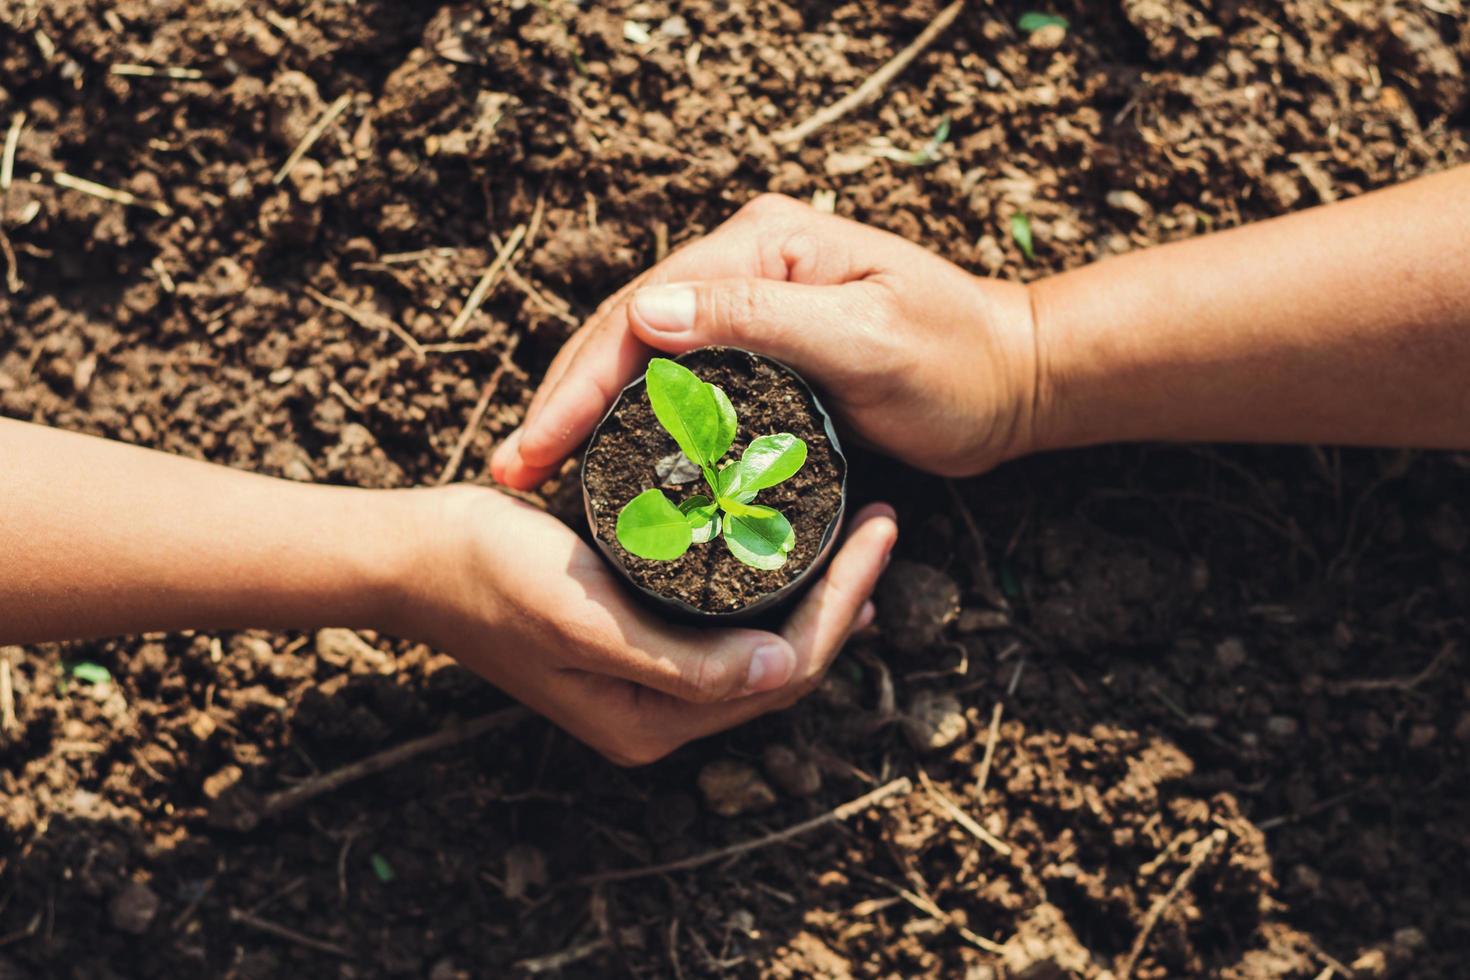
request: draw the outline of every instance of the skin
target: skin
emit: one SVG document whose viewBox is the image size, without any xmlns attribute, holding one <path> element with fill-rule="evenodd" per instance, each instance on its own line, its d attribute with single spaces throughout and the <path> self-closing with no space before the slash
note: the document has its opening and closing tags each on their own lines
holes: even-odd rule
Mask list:
<svg viewBox="0 0 1470 980">
<path fill-rule="evenodd" d="M 1470 167 L 1463 167 L 1361 198 L 1108 260 L 1025 285 L 971 276 L 946 261 L 894 236 L 774 195 L 756 199 L 709 236 L 684 247 L 608 302 L 566 346 L 549 370 L 524 423 L 494 454 L 493 474 L 509 486 L 534 486 L 579 444 L 625 382 L 656 352 L 678 353 L 707 344 L 737 344 L 788 362 L 819 387 L 842 423 L 868 444 L 925 470 L 952 476 L 974 475 L 1021 454 L 1107 442 L 1141 440 L 1299 442 L 1438 448 L 1470 448 L 1470 208 Z"/>
<path fill-rule="evenodd" d="M 774 196 L 759 197 L 713 234 L 681 249 L 604 303 L 554 360 L 521 428 L 496 450 L 492 473 L 507 486 L 534 488 L 576 450 L 621 388 L 655 352 L 677 353 L 710 343 L 738 344 L 787 361 L 815 383 L 851 434 L 913 465 L 942 475 L 971 475 L 1025 453 L 1120 440 L 1323 442 L 1470 449 L 1470 209 L 1470 167 L 1339 204 L 1125 256 L 1025 285 L 978 278 L 902 239 Z M 867 598 L 897 535 L 891 510 L 880 505 L 861 512 L 828 572 L 778 634 L 749 630 L 699 631 L 669 627 L 631 604 L 598 557 L 556 520 L 496 492 L 468 487 L 393 492 L 302 486 L 13 422 L 0 421 L 0 516 L 0 644 L 176 628 L 368 626 L 437 645 L 619 763 L 651 762 L 686 741 L 789 704 L 816 684 L 847 635 L 873 617 Z"/>
<path fill-rule="evenodd" d="M 601 557 L 561 522 L 502 493 L 466 486 L 396 492 L 315 486 L 258 476 L 122 444 L 0 419 L 0 458 L 8 462 L 0 496 L 0 645 L 179 629 L 366 627 L 421 641 L 443 650 L 619 764 L 649 763 L 690 741 L 792 703 L 816 685 L 849 634 L 872 620 L 871 592 L 897 535 L 891 509 L 879 504 L 860 511 L 826 573 L 777 633 L 748 629 L 695 629 L 671 626 L 633 603 Z"/>
</svg>

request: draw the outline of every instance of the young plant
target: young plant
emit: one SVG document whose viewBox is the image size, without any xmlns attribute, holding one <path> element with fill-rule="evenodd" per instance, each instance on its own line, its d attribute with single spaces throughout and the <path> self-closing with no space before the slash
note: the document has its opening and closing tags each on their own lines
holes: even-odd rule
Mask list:
<svg viewBox="0 0 1470 980">
<path fill-rule="evenodd" d="M 626 551 L 646 559 L 671 561 L 684 555 L 693 543 L 704 544 L 720 534 L 733 555 L 743 563 L 762 570 L 774 570 L 785 564 L 796 540 L 791 524 L 777 509 L 753 503 L 759 491 L 778 485 L 800 471 L 807 457 L 806 443 L 789 433 L 761 436 L 751 441 L 740 458 L 720 466 L 737 433 L 737 416 L 729 399 L 719 387 L 700 380 L 692 371 L 669 359 L 654 358 L 646 370 L 645 385 L 655 416 L 676 442 L 684 457 L 702 472 L 710 493 L 695 495 L 676 505 L 657 488 L 645 490 L 626 504 L 618 514 L 616 536 Z"/>
</svg>

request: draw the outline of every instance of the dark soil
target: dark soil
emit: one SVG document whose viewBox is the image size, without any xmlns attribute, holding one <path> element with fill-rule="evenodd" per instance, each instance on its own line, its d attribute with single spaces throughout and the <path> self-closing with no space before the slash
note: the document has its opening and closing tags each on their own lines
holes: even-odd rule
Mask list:
<svg viewBox="0 0 1470 980">
<path fill-rule="evenodd" d="M 895 501 L 903 531 L 875 630 L 852 645 L 817 696 L 646 769 L 620 771 L 539 721 L 493 734 L 327 795 L 244 834 L 208 820 L 234 786 L 265 795 L 505 701 L 436 652 L 364 633 L 173 635 L 0 651 L 11 675 L 16 722 L 0 731 L 0 977 L 502 977 L 557 953 L 579 977 L 1116 977 L 1149 920 L 1135 977 L 1315 978 L 1324 975 L 1461 978 L 1470 941 L 1470 707 L 1465 655 L 1470 589 L 1470 458 L 1454 454 L 1140 446 L 1056 454 L 953 485 L 853 454 L 849 485 L 857 498 Z M 1022 279 L 1362 192 L 1467 160 L 1467 33 L 1462 2 L 1059 2 L 1072 27 L 1041 48 L 1012 27 L 1033 2 L 974 4 L 873 103 L 786 152 L 767 137 L 849 90 L 919 32 L 943 5 L 790 2 L 481 3 L 285 0 L 0 0 L 0 130 L 25 111 L 0 246 L 0 412 L 293 479 L 394 488 L 438 480 L 491 371 L 510 361 L 458 476 L 485 483 L 488 451 L 513 426 L 570 326 L 668 249 L 711 229 L 757 192 L 835 193 L 837 211 L 918 241 L 977 273 Z M 914 787 L 841 823 L 698 870 L 589 887 L 585 875 L 700 853 L 808 820 L 899 776 Z M 497 247 L 540 213 L 515 264 L 449 348 L 448 329 Z M 310 126 L 341 95 L 347 108 L 281 186 L 270 179 Z M 168 205 L 165 212 L 98 199 L 55 184 L 59 170 Z M 715 763 L 745 779 L 738 806 L 703 799 L 699 774 Z M 951 134 L 928 167 L 870 154 L 922 149 L 947 115 Z M 81 659 L 108 667 L 112 685 L 62 684 L 61 664 Z M 921 774 L 1011 850 L 985 844 L 923 785 Z M 582 510 L 575 471 L 545 495 L 570 520 Z M 119 63 L 198 69 L 198 80 L 111 74 Z M 1027 262 L 1007 233 L 1014 212 L 1030 215 L 1037 261 Z M 386 318 L 431 348 L 422 364 L 381 324 Z M 366 326 L 320 304 L 307 289 L 351 306 Z"/>
<path fill-rule="evenodd" d="M 708 612 L 737 612 L 795 580 L 819 558 L 833 525 L 841 516 L 845 464 L 832 445 L 810 392 L 788 371 L 769 361 L 732 348 L 704 348 L 678 358 L 703 380 L 724 389 L 736 411 L 740 427 L 726 459 L 738 459 L 753 437 L 787 431 L 806 442 L 808 460 L 796 476 L 760 493 L 757 503 L 779 509 L 791 524 L 797 540 L 785 566 L 768 572 L 742 564 L 719 539 L 693 547 L 682 558 L 671 562 L 641 559 L 627 552 L 617 541 L 615 530 L 618 513 L 629 500 L 651 487 L 664 487 L 675 502 L 710 490 L 702 478 L 680 485 L 660 480 L 656 464 L 680 450 L 658 422 L 642 386 L 627 390 L 591 439 L 584 462 L 583 479 L 591 503 L 594 533 L 611 550 L 634 584 Z"/>
</svg>

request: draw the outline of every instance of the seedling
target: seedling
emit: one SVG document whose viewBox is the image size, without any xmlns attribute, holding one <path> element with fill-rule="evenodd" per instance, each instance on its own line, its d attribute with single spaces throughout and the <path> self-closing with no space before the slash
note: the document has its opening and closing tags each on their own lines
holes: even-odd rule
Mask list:
<svg viewBox="0 0 1470 980">
<path fill-rule="evenodd" d="M 88 661 L 64 662 L 58 667 L 62 675 L 58 685 L 58 691 L 63 694 L 67 693 L 69 686 L 69 680 L 73 679 L 95 687 L 103 687 L 110 684 L 112 680 L 111 674 L 105 666 Z"/>
<path fill-rule="evenodd" d="M 736 559 L 759 570 L 774 570 L 785 564 L 796 540 L 790 523 L 777 509 L 753 503 L 759 491 L 776 486 L 797 473 L 807 460 L 807 445 L 791 433 L 760 436 L 751 441 L 740 458 L 720 465 L 738 430 L 737 412 L 722 389 L 699 379 L 692 371 L 669 359 L 654 358 L 645 373 L 645 385 L 653 411 L 661 426 L 672 436 L 687 460 L 701 471 L 710 493 L 694 495 L 676 505 L 658 488 L 645 490 L 622 507 L 616 522 L 616 537 L 627 551 L 645 559 L 669 561 L 682 557 L 693 544 L 705 544 L 720 534 Z"/>
<path fill-rule="evenodd" d="M 375 875 L 381 883 L 388 884 L 396 880 L 396 873 L 387 859 L 379 853 L 372 853 L 370 857 L 370 865 Z"/>
<path fill-rule="evenodd" d="M 1028 11 L 1019 18 L 1017 25 L 1020 30 L 1028 35 L 1044 27 L 1057 26 L 1065 29 L 1070 25 L 1066 17 L 1038 11 Z"/>
<path fill-rule="evenodd" d="M 1035 261 L 1034 245 L 1031 222 L 1028 215 L 1017 211 L 1010 219 L 1010 232 L 1012 238 L 1028 260 Z"/>
</svg>

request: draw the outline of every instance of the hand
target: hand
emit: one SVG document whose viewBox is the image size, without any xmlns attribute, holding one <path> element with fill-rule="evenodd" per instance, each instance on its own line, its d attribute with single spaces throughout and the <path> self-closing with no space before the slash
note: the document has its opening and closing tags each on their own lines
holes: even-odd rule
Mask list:
<svg viewBox="0 0 1470 980">
<path fill-rule="evenodd" d="M 504 442 L 491 461 L 496 480 L 526 490 L 544 481 L 590 432 L 625 383 L 637 375 L 655 350 L 676 353 L 713 343 L 744 347 L 786 362 L 822 390 L 823 401 L 860 440 L 916 466 L 943 475 L 971 475 L 1032 449 L 1037 357 L 1030 297 L 1023 285 L 979 278 L 899 237 L 769 194 L 752 201 L 712 234 L 678 251 L 604 303 L 554 359 L 520 429 Z"/>
<path fill-rule="evenodd" d="M 879 504 L 860 511 L 824 576 L 802 600 L 778 633 L 739 628 L 703 629 L 670 625 L 635 603 L 603 559 L 562 523 L 530 506 L 490 490 L 461 486 L 424 493 L 424 542 L 410 594 L 397 604 L 401 621 L 388 624 L 391 630 L 435 645 L 615 762 L 634 765 L 653 762 L 685 743 L 791 704 L 818 683 L 849 634 L 871 622 L 874 610 L 868 599 L 897 535 L 891 509 Z"/>
</svg>

